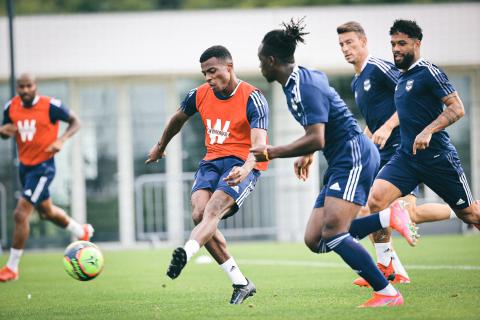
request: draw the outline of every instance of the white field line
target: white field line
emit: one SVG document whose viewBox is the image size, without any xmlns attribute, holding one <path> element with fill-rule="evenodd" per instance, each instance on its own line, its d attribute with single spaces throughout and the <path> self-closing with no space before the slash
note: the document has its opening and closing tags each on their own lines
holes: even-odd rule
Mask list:
<svg viewBox="0 0 480 320">
<path fill-rule="evenodd" d="M 275 266 L 299 266 L 303 267 L 326 268 L 338 268 L 347 267 L 347 265 L 343 263 L 327 262 L 304 261 L 298 260 L 282 260 L 250 259 L 239 259 L 238 262 L 241 265 L 252 265 Z M 476 266 L 474 265 L 405 265 L 405 268 L 413 270 L 415 269 L 422 270 L 480 270 L 480 265 Z"/>
</svg>

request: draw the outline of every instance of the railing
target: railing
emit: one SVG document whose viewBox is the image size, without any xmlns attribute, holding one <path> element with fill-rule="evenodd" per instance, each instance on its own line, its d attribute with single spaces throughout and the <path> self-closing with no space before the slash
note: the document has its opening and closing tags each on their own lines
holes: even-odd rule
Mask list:
<svg viewBox="0 0 480 320">
<path fill-rule="evenodd" d="M 135 182 L 136 231 L 138 240 L 163 241 L 168 240 L 168 226 L 167 201 L 168 183 L 175 179 L 179 179 L 182 185 L 182 199 L 183 207 L 179 208 L 179 212 L 183 212 L 182 216 L 184 228 L 183 239 L 187 239 L 194 226 L 191 217 L 190 193 L 193 182 L 194 173 L 185 173 L 177 177 L 169 177 L 165 174 L 151 174 L 139 176 Z M 234 216 L 220 222 L 219 227 L 223 234 L 230 239 L 246 240 L 251 239 L 274 239 L 276 234 L 275 209 L 275 200 L 270 192 L 274 186 L 274 175 L 269 172 L 264 172 L 258 181 L 255 189 L 239 210 Z"/>
<path fill-rule="evenodd" d="M 2 247 L 6 247 L 7 241 L 7 205 L 6 190 L 5 186 L 1 183 L 0 184 L 0 253 L 1 255 Z"/>
</svg>

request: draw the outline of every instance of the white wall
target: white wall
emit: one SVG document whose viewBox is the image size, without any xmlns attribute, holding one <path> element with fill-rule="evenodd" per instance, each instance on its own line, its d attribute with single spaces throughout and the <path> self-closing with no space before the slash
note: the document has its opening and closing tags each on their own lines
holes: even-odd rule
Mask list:
<svg viewBox="0 0 480 320">
<path fill-rule="evenodd" d="M 298 47 L 297 61 L 304 65 L 332 71 L 351 71 L 340 53 L 337 43 L 336 26 L 350 20 L 356 20 L 363 24 L 369 36 L 371 53 L 390 59 L 388 30 L 395 18 L 416 19 L 424 31 L 423 55 L 440 66 L 480 65 L 480 3 L 469 4 L 339 6 L 274 9 L 179 11 L 170 11 L 139 13 L 33 16 L 16 17 L 15 24 L 17 71 L 30 71 L 40 78 L 153 74 L 199 73 L 198 57 L 209 45 L 222 44 L 231 49 L 238 71 L 246 73 L 258 73 L 257 48 L 264 34 L 289 18 L 305 16 L 310 34 L 307 38 L 307 45 Z M 3 16 L 0 23 L 0 79 L 8 79 L 7 21 Z"/>
</svg>

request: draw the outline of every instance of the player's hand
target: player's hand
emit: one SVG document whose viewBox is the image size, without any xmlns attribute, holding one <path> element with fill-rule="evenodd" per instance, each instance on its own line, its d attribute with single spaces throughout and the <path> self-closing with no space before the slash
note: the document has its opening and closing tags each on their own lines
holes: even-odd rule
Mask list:
<svg viewBox="0 0 480 320">
<path fill-rule="evenodd" d="M 272 146 L 269 145 L 258 145 L 256 146 L 251 148 L 250 151 L 254 156 L 256 161 L 259 162 L 265 162 L 271 160 L 272 160 L 272 158 L 268 152 L 268 148 Z"/>
<path fill-rule="evenodd" d="M 238 167 L 236 166 L 232 168 L 232 169 L 228 175 L 228 176 L 223 179 L 229 186 L 233 186 L 237 185 L 241 182 L 248 176 L 249 172 L 248 170 L 242 167 Z"/>
<path fill-rule="evenodd" d="M 308 180 L 309 174 L 309 168 L 313 161 L 313 154 L 309 155 L 302 156 L 296 159 L 294 163 L 294 168 L 295 174 L 299 180 L 304 181 Z"/>
<path fill-rule="evenodd" d="M 391 134 L 393 129 L 389 126 L 384 124 L 384 125 L 379 128 L 372 136 L 371 138 L 373 143 L 380 146 L 380 150 L 382 150 Z"/>
<path fill-rule="evenodd" d="M 8 123 L 0 127 L 0 134 L 4 135 L 5 136 L 12 137 L 16 134 L 17 130 L 17 128 L 14 124 Z"/>
<path fill-rule="evenodd" d="M 164 158 L 166 155 L 164 151 L 162 149 L 161 151 L 157 142 L 150 150 L 148 154 L 148 158 L 146 159 L 145 164 L 148 164 L 154 162 L 158 162 L 158 160 Z"/>
<path fill-rule="evenodd" d="M 416 136 L 413 146 L 413 155 L 416 155 L 417 150 L 425 150 L 429 145 L 430 141 L 432 137 L 432 133 L 428 130 L 423 130 L 421 133 Z"/>
<path fill-rule="evenodd" d="M 58 139 L 55 141 L 49 146 L 45 149 L 45 152 L 54 153 L 55 153 L 59 152 L 62 148 L 64 143 L 65 142 L 60 139 Z"/>
</svg>

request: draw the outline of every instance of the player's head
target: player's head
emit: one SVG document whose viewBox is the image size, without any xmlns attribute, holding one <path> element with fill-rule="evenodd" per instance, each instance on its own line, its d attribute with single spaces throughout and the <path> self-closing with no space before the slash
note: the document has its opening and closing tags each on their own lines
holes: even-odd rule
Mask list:
<svg viewBox="0 0 480 320">
<path fill-rule="evenodd" d="M 283 28 L 270 31 L 264 37 L 258 51 L 258 57 L 260 61 L 260 66 L 262 74 L 268 82 L 272 82 L 278 79 L 278 67 L 288 64 L 295 64 L 294 55 L 296 47 L 299 42 L 304 43 L 303 36 L 309 33 L 304 32 L 305 26 L 303 22 L 304 18 L 300 19 L 296 21 L 292 18 L 288 23 L 282 23 Z"/>
<path fill-rule="evenodd" d="M 16 83 L 16 89 L 17 93 L 20 97 L 24 105 L 28 106 L 32 105 L 34 99 L 35 99 L 37 87 L 36 84 L 36 78 L 32 75 L 27 73 L 23 73 L 17 78 Z"/>
<path fill-rule="evenodd" d="M 215 45 L 205 50 L 200 57 L 201 69 L 206 81 L 214 91 L 221 92 L 225 90 L 234 76 L 232 56 L 225 46 Z"/>
<path fill-rule="evenodd" d="M 365 32 L 363 28 L 359 23 L 354 21 L 350 21 L 343 24 L 337 27 L 337 33 L 339 37 L 339 44 L 342 52 L 347 62 L 352 64 L 356 64 L 362 61 L 364 57 L 368 56 L 367 40 Z"/>
<path fill-rule="evenodd" d="M 419 58 L 421 41 L 423 37 L 422 30 L 415 21 L 398 19 L 395 20 L 393 25 L 390 29 L 391 43 L 395 65 L 400 69 L 406 70 Z"/>
</svg>

